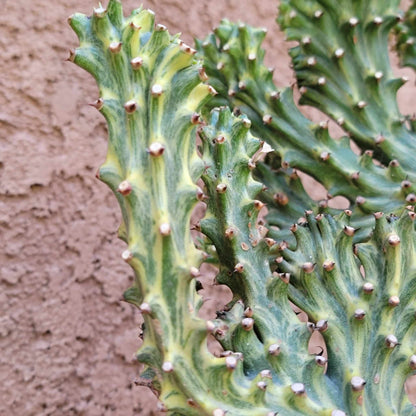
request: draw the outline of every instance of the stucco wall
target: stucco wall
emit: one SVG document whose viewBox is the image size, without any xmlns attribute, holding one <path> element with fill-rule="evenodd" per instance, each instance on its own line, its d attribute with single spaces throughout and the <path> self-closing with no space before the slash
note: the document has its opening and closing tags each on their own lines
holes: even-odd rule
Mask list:
<svg viewBox="0 0 416 416">
<path fill-rule="evenodd" d="M 106 130 L 103 118 L 87 104 L 97 98 L 97 89 L 92 78 L 76 66 L 65 61 L 68 49 L 78 44 L 65 19 L 76 10 L 89 14 L 97 3 L 92 0 L 2 0 L 0 18 L 0 241 L 2 248 L 0 254 L 0 414 L 29 416 L 58 415 L 156 415 L 156 401 L 146 389 L 133 385 L 139 369 L 132 357 L 139 344 L 138 313 L 120 300 L 121 293 L 128 286 L 133 274 L 119 258 L 124 245 L 115 237 L 120 215 L 115 200 L 105 186 L 94 178 L 95 170 L 103 162 L 106 150 Z M 270 52 L 266 60 L 277 69 L 278 85 L 290 84 L 291 73 L 282 34 L 275 27 L 276 2 L 272 0 L 252 1 L 231 0 L 217 1 L 144 0 L 144 5 L 157 12 L 157 21 L 167 25 L 171 33 L 182 31 L 184 40 L 191 44 L 193 36 L 204 36 L 223 16 L 270 28 L 266 44 Z M 139 6 L 140 1 L 124 0 L 126 13 Z"/>
<path fill-rule="evenodd" d="M 103 162 L 106 150 L 106 130 L 103 118 L 87 104 L 97 98 L 97 89 L 92 77 L 71 63 L 65 62 L 69 48 L 77 46 L 77 41 L 66 20 L 70 14 L 77 11 L 89 14 L 98 3 L 93 0 L 67 0 L 63 1 L 37 0 L 3 0 L 1 4 L 0 27 L 0 245 L 0 415 L 80 415 L 148 415 L 151 409 L 156 409 L 156 401 L 147 389 L 133 385 L 139 369 L 132 357 L 139 343 L 138 314 L 127 304 L 120 302 L 121 293 L 128 287 L 133 273 L 119 258 L 124 244 L 116 239 L 119 213 L 115 200 L 105 186 L 94 178 L 95 170 Z M 168 26 L 171 33 L 182 31 L 184 40 L 190 43 L 194 35 L 204 36 L 224 16 L 273 28 L 276 8 L 275 1 L 249 2 L 243 7 L 241 0 L 202 1 L 158 0 L 143 3 L 157 13 L 157 21 Z M 276 64 L 285 74 L 282 85 L 289 81 L 288 61 L 287 57 Z M 280 35 L 267 41 L 274 44 L 275 56 L 284 50 Z M 126 14 L 140 5 L 140 1 L 126 0 L 124 6 Z"/>
</svg>

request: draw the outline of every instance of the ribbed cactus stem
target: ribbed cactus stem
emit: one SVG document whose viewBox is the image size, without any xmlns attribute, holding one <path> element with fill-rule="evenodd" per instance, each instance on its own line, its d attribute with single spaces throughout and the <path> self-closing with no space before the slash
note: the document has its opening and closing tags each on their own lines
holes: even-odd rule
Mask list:
<svg viewBox="0 0 416 416">
<path fill-rule="evenodd" d="M 405 210 L 400 217 L 377 214 L 374 234 L 368 242 L 352 245 L 353 234 L 351 227 L 343 221 L 348 221 L 348 216 L 340 217 L 338 221 L 326 216 L 317 219 L 310 213 L 306 213 L 307 227 L 292 227 L 298 245 L 295 252 L 285 247 L 281 252 L 282 259 L 277 263 L 280 271 L 292 273 L 289 294 L 295 304 L 306 311 L 311 321 L 310 328 L 323 334 L 328 351 L 327 376 L 337 384 L 351 385 L 344 390 L 344 400 L 349 406 L 347 414 L 358 414 L 364 411 L 369 415 L 384 414 L 412 414 L 412 406 L 404 395 L 403 384 L 412 370 L 412 357 L 415 339 L 415 320 L 413 312 L 408 309 L 409 303 L 415 300 L 413 273 L 407 273 L 414 268 L 415 237 L 413 220 Z M 353 396 L 361 392 L 363 397 L 358 402 Z M 394 387 L 388 387 L 394 376 Z M 365 271 L 365 281 L 362 275 L 360 267 Z M 324 264 L 322 269 L 314 265 Z M 336 266 L 328 269 L 329 264 Z"/>
<path fill-rule="evenodd" d="M 260 46 L 266 32 L 245 25 L 239 26 L 224 20 L 212 35 L 198 44 L 207 72 L 220 95 L 213 104 L 226 102 L 252 118 L 255 132 L 270 143 L 278 155 L 274 164 L 268 162 L 273 168 L 273 173 L 269 172 L 267 166 L 260 164 L 257 168 L 258 176 L 271 190 L 291 202 L 283 205 L 266 194 L 264 197 L 271 209 L 274 205 L 279 214 L 272 210 L 268 221 L 279 226 L 286 225 L 284 218 L 289 217 L 293 221 L 302 214 L 299 206 L 314 206 L 313 201 L 308 201 L 302 188 L 298 186 L 297 193 L 293 192 L 294 183 L 287 183 L 291 168 L 298 169 L 312 176 L 325 186 L 331 196 L 343 195 L 363 214 L 404 207 L 407 198 L 415 192 L 410 180 L 414 175 L 411 161 L 400 160 L 401 170 L 394 171 L 374 165 L 374 155 L 382 161 L 389 162 L 380 152 L 381 148 L 401 159 L 412 149 L 414 140 L 404 126 L 394 134 L 401 137 L 400 143 L 387 136 L 388 128 L 381 128 L 393 116 L 384 114 L 386 108 L 396 108 L 395 96 L 386 93 L 385 101 L 370 104 L 377 117 L 370 117 L 379 130 L 370 134 L 367 130 L 375 126 L 362 127 L 363 119 L 359 122 L 349 116 L 366 110 L 375 95 L 370 89 L 373 98 L 366 100 L 358 99 L 351 104 L 352 110 L 345 109 L 348 100 L 334 93 L 332 84 L 328 86 L 328 79 L 337 78 L 336 71 L 317 78 L 317 89 L 324 89 L 319 97 L 319 103 L 335 108 L 328 96 L 336 95 L 336 100 L 342 101 L 343 111 L 336 115 L 327 111 L 350 135 L 349 122 L 355 129 L 362 128 L 359 137 L 375 137 L 378 144 L 356 141 L 363 148 L 360 159 L 351 151 L 349 139 L 333 140 L 328 133 L 328 122 L 322 122 L 315 125 L 305 118 L 294 105 L 292 89 L 278 90 L 273 83 L 272 75 L 263 63 L 264 52 Z M 321 18 L 323 26 L 314 26 L 316 19 L 309 23 L 314 36 L 305 35 L 305 30 L 297 27 L 307 17 L 285 17 L 291 8 L 283 1 L 281 23 L 287 28 L 288 36 L 300 41 L 300 49 L 314 48 L 321 53 L 319 41 L 326 27 L 331 25 L 325 12 Z M 316 91 L 303 85 L 301 75 L 322 70 L 317 51 L 316 56 L 301 55 L 305 60 L 305 69 L 299 70 L 300 92 L 308 97 Z M 348 62 L 345 48 L 335 48 L 333 53 L 337 61 Z M 383 63 L 383 71 L 375 71 L 375 77 L 384 80 L 391 71 L 387 63 Z M 296 5 L 302 12 L 312 16 L 316 10 L 311 3 L 307 6 Z M 250 61 L 247 57 L 255 49 L 256 61 Z M 315 206 L 315 211 L 325 211 L 326 205 Z M 385 49 L 385 37 L 376 39 Z M 401 186 L 404 180 L 409 180 L 408 188 Z M 361 27 L 359 22 L 353 21 L 355 27 Z M 356 79 L 348 72 L 348 79 Z M 291 29 L 290 24 L 296 24 L 296 29 Z M 369 88 L 357 87 L 364 92 Z M 374 121 L 383 118 L 382 124 Z M 223 63 L 220 69 L 217 62 Z M 337 63 L 331 62 L 330 68 Z"/>
<path fill-rule="evenodd" d="M 310 335 L 304 325 L 299 322 L 286 300 L 287 276 L 280 277 L 272 272 L 267 261 L 269 247 L 273 247 L 275 241 L 261 234 L 266 231 L 258 223 L 258 212 L 264 205 L 254 198 L 261 188 L 260 184 L 253 181 L 250 169 L 246 162 L 264 145 L 250 135 L 243 123 L 244 118 L 234 118 L 229 110 L 224 108 L 212 110 L 210 125 L 201 132 L 203 159 L 207 167 L 203 177 L 208 197 L 208 214 L 201 222 L 201 231 L 208 236 L 215 246 L 222 267 L 219 274 L 216 278 L 219 283 L 226 284 L 243 300 L 227 306 L 231 311 L 222 313 L 214 324 L 218 328 L 225 324 L 228 329 L 226 335 L 222 332 L 217 333 L 217 338 L 224 348 L 241 351 L 244 357 L 244 368 L 249 375 L 257 367 L 269 367 L 272 372 L 274 381 L 284 386 L 290 379 L 295 388 L 303 379 L 311 395 L 315 397 L 317 386 L 310 382 L 316 374 L 310 369 L 316 367 L 313 357 L 308 358 L 307 341 Z M 329 388 L 325 391 L 326 380 L 321 378 L 319 390 L 327 399 L 329 408 L 336 400 Z M 314 407 L 304 398 L 301 408 L 313 415 Z M 218 193 L 218 182 L 227 184 L 226 193 Z M 301 360 L 309 363 L 306 368 L 300 368 L 295 364 Z M 220 142 L 215 140 L 220 131 L 225 140 Z M 291 394 L 300 395 L 296 388 Z M 266 388 L 261 382 L 260 390 Z M 268 385 L 267 390 L 272 388 Z"/>
<path fill-rule="evenodd" d="M 311 104 L 319 108 L 336 120 L 342 116 L 343 121 L 342 125 L 362 149 L 373 149 L 384 164 L 391 160 L 391 155 L 397 155 L 403 167 L 413 175 L 413 163 L 407 155 L 415 149 L 413 133 L 402 122 L 396 99 L 397 90 L 406 82 L 406 78 L 395 78 L 391 69 L 387 52 L 389 31 L 398 21 L 398 1 L 391 2 L 373 1 L 368 9 L 364 10 L 358 5 L 352 5 L 348 2 L 343 3 L 337 8 L 325 3 L 326 12 L 323 16 L 319 25 L 315 24 L 314 14 L 321 5 L 319 0 L 306 2 L 294 0 L 281 1 L 279 23 L 285 31 L 288 39 L 299 41 L 299 46 L 292 48 L 291 54 L 299 85 L 304 90 L 300 103 Z M 409 38 L 409 34 L 402 34 L 400 50 L 410 51 L 404 39 Z M 382 132 L 384 141 L 377 143 L 377 136 Z M 318 82 L 323 77 L 327 81 L 323 84 Z M 310 40 L 306 44 L 301 40 L 306 38 Z M 398 143 L 395 139 L 398 135 L 401 139 Z M 313 59 L 314 65 L 307 64 Z M 408 12 L 409 21 L 412 12 Z M 405 31 L 405 23 L 401 31 Z"/>
<path fill-rule="evenodd" d="M 166 408 L 172 412 L 176 410 L 188 415 L 213 414 L 217 401 L 207 400 L 206 393 L 209 389 L 204 379 L 211 371 L 218 377 L 227 370 L 225 363 L 211 356 L 206 347 L 207 332 L 204 323 L 197 315 L 201 302 L 195 291 L 195 281 L 202 256 L 195 248 L 191 238 L 189 227 L 192 209 L 198 201 L 195 182 L 204 169 L 195 151 L 195 115 L 203 103 L 214 91 L 200 81 L 200 69 L 187 49 L 161 26 L 154 27 L 154 14 L 146 10 L 137 10 L 127 18 L 123 17 L 120 2 L 111 0 L 105 12 L 100 9 L 89 19 L 79 13 L 71 17 L 71 25 L 80 38 L 80 47 L 74 51 L 74 62 L 91 72 L 95 77 L 100 89 L 100 99 L 96 107 L 106 117 L 109 128 L 109 147 L 106 161 L 99 171 L 99 178 L 111 187 L 118 199 L 122 210 L 123 222 L 120 233 L 129 246 L 121 256 L 135 271 L 136 279 L 134 286 L 125 293 L 125 299 L 139 307 L 146 325 L 143 344 L 138 353 L 138 358 L 150 367 L 144 373 L 154 378 L 158 373 L 166 376 L 152 380 Z M 189 396 L 196 402 L 196 408 L 188 405 Z M 227 400 L 232 404 L 234 395 L 230 394 Z M 235 406 L 223 404 L 230 410 Z M 234 415 L 246 413 L 237 411 Z"/>
</svg>

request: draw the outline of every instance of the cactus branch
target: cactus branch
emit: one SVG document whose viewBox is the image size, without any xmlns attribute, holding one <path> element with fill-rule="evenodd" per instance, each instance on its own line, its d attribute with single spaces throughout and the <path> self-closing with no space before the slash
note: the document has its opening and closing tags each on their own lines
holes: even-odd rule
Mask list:
<svg viewBox="0 0 416 416">
<path fill-rule="evenodd" d="M 350 148 L 350 140 L 346 137 L 338 141 L 331 138 L 328 132 L 328 123 L 313 124 L 297 109 L 293 101 L 293 92 L 291 88 L 279 89 L 273 84 L 272 74 L 263 63 L 264 50 L 260 47 L 266 31 L 243 25 L 237 25 L 223 20 L 220 26 L 204 42 L 197 41 L 197 47 L 204 59 L 204 66 L 211 82 L 219 93 L 210 106 L 219 103 L 228 103 L 249 117 L 252 122 L 254 132 L 269 142 L 278 155 L 273 168 L 278 171 L 278 175 L 270 174 L 267 168 L 260 164 L 257 171 L 259 177 L 269 189 L 269 194 L 264 197 L 269 204 L 269 208 L 276 208 L 277 213 L 270 216 L 269 221 L 281 227 L 296 221 L 305 208 L 314 209 L 315 213 L 327 211 L 325 201 L 320 207 L 308 198 L 300 186 L 296 198 L 288 198 L 290 177 L 288 169 L 293 168 L 307 173 L 323 184 L 331 197 L 341 195 L 349 200 L 355 216 L 364 215 L 383 210 L 389 211 L 407 205 L 409 196 L 414 195 L 415 189 L 411 181 L 414 172 L 403 170 L 398 161 L 391 162 L 388 168 L 374 164 L 374 151 L 364 151 L 359 158 Z M 286 224 L 280 214 L 287 217 L 291 210 L 296 216 L 291 218 Z M 408 180 L 408 187 L 403 187 L 403 180 Z"/>
<path fill-rule="evenodd" d="M 370 1 L 368 7 L 347 0 L 331 4 L 327 1 L 313 0 L 303 1 L 285 0 L 280 3 L 280 14 L 278 20 L 288 39 L 300 42 L 290 51 L 299 86 L 302 91 L 301 103 L 315 106 L 335 120 L 343 119 L 342 126 L 363 151 L 368 149 L 373 150 L 376 158 L 386 166 L 395 158 L 413 179 L 414 174 L 413 161 L 409 156 L 416 149 L 414 133 L 405 125 L 406 118 L 399 113 L 396 97 L 397 90 L 408 80 L 404 78 L 395 78 L 388 57 L 388 35 L 400 19 L 398 1 Z"/>
<path fill-rule="evenodd" d="M 360 414 L 377 415 L 412 414 L 414 409 L 406 396 L 402 387 L 406 379 L 412 372 L 410 361 L 413 354 L 416 333 L 413 303 L 416 299 L 414 265 L 415 252 L 414 211 L 405 211 L 400 217 L 377 214 L 374 233 L 368 242 L 353 245 L 353 232 L 348 224 L 349 217 L 343 214 L 336 220 L 329 216 L 316 216 L 307 212 L 306 223 L 293 229 L 297 244 L 296 250 L 282 248 L 280 252 L 279 271 L 290 274 L 289 298 L 309 315 L 311 329 L 322 333 L 328 349 L 327 370 L 326 376 L 336 385 L 344 385 L 343 394 L 347 414 Z M 361 395 L 360 401 L 355 400 Z"/>
</svg>

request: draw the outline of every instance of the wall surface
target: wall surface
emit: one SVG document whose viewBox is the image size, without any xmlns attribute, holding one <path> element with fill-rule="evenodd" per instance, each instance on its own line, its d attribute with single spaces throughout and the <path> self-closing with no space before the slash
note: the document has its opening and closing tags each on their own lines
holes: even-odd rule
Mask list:
<svg viewBox="0 0 416 416">
<path fill-rule="evenodd" d="M 77 46 L 76 38 L 65 20 L 74 11 L 90 14 L 96 4 L 94 0 L 67 0 L 63 1 L 37 0 L 2 0 L 0 19 L 0 216 L 0 354 L 0 415 L 44 416 L 49 415 L 124 416 L 157 415 L 155 398 L 145 388 L 134 385 L 139 368 L 133 357 L 139 343 L 139 314 L 119 298 L 129 284 L 133 275 L 119 257 L 124 245 L 115 237 L 120 215 L 115 200 L 105 186 L 94 178 L 95 170 L 103 162 L 106 150 L 106 128 L 103 118 L 87 103 L 97 99 L 97 89 L 92 78 L 78 67 L 65 61 L 68 49 Z M 191 44 L 193 36 L 204 36 L 224 16 L 270 29 L 266 44 L 270 52 L 266 62 L 276 67 L 278 86 L 288 85 L 292 78 L 283 37 L 274 23 L 277 3 L 272 0 L 252 1 L 230 0 L 216 1 L 144 0 L 144 6 L 156 11 L 158 22 L 167 25 L 171 33 L 182 31 L 184 40 Z M 140 1 L 124 0 L 125 14 L 139 6 Z M 410 101 L 410 95 L 403 95 L 402 102 Z"/>
<path fill-rule="evenodd" d="M 116 239 L 119 211 L 114 198 L 103 184 L 95 179 L 96 168 L 103 162 L 106 150 L 106 130 L 104 120 L 88 103 L 97 98 L 97 89 L 91 76 L 66 60 L 69 48 L 77 46 L 77 39 L 67 23 L 67 17 L 77 11 L 89 14 L 99 4 L 93 0 L 50 1 L 46 0 L 2 0 L 0 19 L 0 240 L 0 364 L 0 415 L 10 416 L 77 415 L 99 416 L 108 415 L 147 415 L 156 409 L 156 400 L 147 389 L 134 384 L 139 369 L 133 358 L 139 343 L 138 313 L 119 299 L 133 277 L 130 269 L 119 259 L 124 244 Z M 184 41 L 192 43 L 193 36 L 205 36 L 223 16 L 273 28 L 276 5 L 274 1 L 248 2 L 243 8 L 240 0 L 186 2 L 179 0 L 145 1 L 143 5 L 157 12 L 157 22 L 165 24 L 173 34 L 182 30 Z M 268 38 L 268 47 L 273 44 L 274 56 L 285 55 L 281 36 Z M 282 86 L 290 80 L 287 57 L 275 64 L 284 75 Z M 125 15 L 140 5 L 140 1 L 124 0 Z"/>
</svg>

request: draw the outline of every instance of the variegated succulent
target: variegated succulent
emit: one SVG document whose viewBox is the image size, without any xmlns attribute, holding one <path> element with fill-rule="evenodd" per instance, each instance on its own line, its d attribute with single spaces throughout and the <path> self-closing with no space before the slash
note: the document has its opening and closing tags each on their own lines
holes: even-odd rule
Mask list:
<svg viewBox="0 0 416 416">
<path fill-rule="evenodd" d="M 95 76 L 101 94 L 93 104 L 107 120 L 109 137 L 107 158 L 96 175 L 112 189 L 120 205 L 123 220 L 118 233 L 127 246 L 121 257 L 134 269 L 135 283 L 124 295 L 125 300 L 137 306 L 144 318 L 144 336 L 136 358 L 145 365 L 141 375 L 156 393 L 168 415 L 210 416 L 415 415 L 416 410 L 403 389 L 406 380 L 416 369 L 416 242 L 414 205 L 416 201 L 416 119 L 400 114 L 395 94 L 407 79 L 394 77 L 388 57 L 388 40 L 393 32 L 402 65 L 415 67 L 416 3 L 404 14 L 396 0 L 280 0 L 278 21 L 288 39 L 298 42 L 290 51 L 302 103 L 314 106 L 336 122 L 346 134 L 340 141 L 330 137 L 327 122 L 313 123 L 301 113 L 294 102 L 292 87 L 280 89 L 275 86 L 272 72 L 264 65 L 262 43 L 266 31 L 224 20 L 204 41 L 197 40 L 195 50 L 155 22 L 154 12 L 140 8 L 125 18 L 120 0 L 110 0 L 107 8 L 98 6 L 91 17 L 76 13 L 68 19 L 81 44 L 70 53 L 70 60 Z M 234 298 L 208 321 L 198 314 L 204 299 L 198 294 L 201 263 L 214 262 L 218 269 L 216 283 L 230 287 Z M 312 176 L 328 190 L 327 200 L 314 201 L 303 188 L 298 171 Z M 201 238 L 193 240 L 190 227 L 193 209 L 202 200 L 207 212 L 197 225 Z M 345 212 L 327 206 L 329 198 L 343 195 L 351 205 Z M 312 332 L 322 334 L 322 352 L 313 355 L 308 348 Z M 208 348 L 207 339 L 214 335 L 224 350 L 215 356 Z M 294 311 L 303 310 L 308 322 L 301 321 Z M 350 149 L 353 140 L 360 154 Z"/>
</svg>

